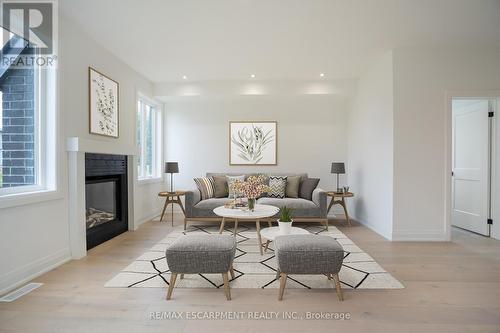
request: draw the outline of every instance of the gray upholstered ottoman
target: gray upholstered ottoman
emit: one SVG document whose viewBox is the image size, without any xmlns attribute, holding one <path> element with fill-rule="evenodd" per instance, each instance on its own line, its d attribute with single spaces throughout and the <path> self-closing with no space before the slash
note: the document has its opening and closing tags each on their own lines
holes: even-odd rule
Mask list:
<svg viewBox="0 0 500 333">
<path fill-rule="evenodd" d="M 232 267 L 236 249 L 236 243 L 235 238 L 231 235 L 188 235 L 180 237 L 166 249 L 166 255 L 167 264 L 171 273 L 171 277 L 166 299 L 170 299 L 178 273 L 181 277 L 185 274 L 200 274 L 221 273 L 223 277 L 225 294 L 227 299 L 231 299 L 229 286 L 228 271 L 234 279 L 234 273 Z"/>
<path fill-rule="evenodd" d="M 282 300 L 288 274 L 325 274 L 330 281 L 333 276 L 338 297 L 342 301 L 343 297 L 338 274 L 342 265 L 344 254 L 342 246 L 333 238 L 328 236 L 310 235 L 284 235 L 276 238 L 274 244 L 275 248 L 275 252 L 278 268 L 278 274 L 280 281 L 279 300 Z"/>
</svg>

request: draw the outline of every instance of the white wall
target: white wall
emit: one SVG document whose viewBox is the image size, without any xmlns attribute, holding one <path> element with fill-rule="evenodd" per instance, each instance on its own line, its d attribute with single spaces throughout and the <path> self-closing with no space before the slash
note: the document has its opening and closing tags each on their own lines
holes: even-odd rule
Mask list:
<svg viewBox="0 0 500 333">
<path fill-rule="evenodd" d="M 334 186 L 334 179 L 330 172 L 331 161 L 345 161 L 347 157 L 347 115 L 350 107 L 347 100 L 329 95 L 285 95 L 237 96 L 213 97 L 180 97 L 168 99 L 165 105 L 167 113 L 166 124 L 166 152 L 168 160 L 179 161 L 180 173 L 176 175 L 174 182 L 177 188 L 188 189 L 196 188 L 192 178 L 204 176 L 206 172 L 307 172 L 309 176 L 321 178 L 320 187 L 331 190 Z M 229 124 L 230 120 L 274 120 L 278 122 L 278 166 L 229 166 L 228 146 Z"/>
<path fill-rule="evenodd" d="M 110 142 L 120 150 L 135 151 L 135 122 L 136 90 L 152 95 L 152 84 L 80 31 L 73 23 L 61 18 L 59 24 L 60 39 L 59 92 L 60 102 L 59 111 L 60 125 L 58 170 L 62 174 L 60 187 L 62 198 L 26 205 L 0 209 L 0 294 L 9 289 L 28 280 L 70 259 L 68 228 L 68 193 L 66 137 L 77 136 L 103 142 Z M 112 139 L 88 134 L 88 66 L 92 66 L 120 82 L 120 139 Z M 163 188 L 164 183 L 158 183 L 135 188 L 135 216 L 129 218 L 141 220 L 158 212 L 162 202 L 156 198 L 156 193 Z"/>
<path fill-rule="evenodd" d="M 376 60 L 365 74 L 359 80 L 357 94 L 354 99 L 352 110 L 349 115 L 348 143 L 348 160 L 347 167 L 351 188 L 356 197 L 349 201 L 350 211 L 355 219 L 374 230 L 388 239 L 392 239 L 393 197 L 393 64 L 392 51 Z"/>
<path fill-rule="evenodd" d="M 149 97 L 153 97 L 153 84 L 145 78 L 133 70 L 79 30 L 74 23 L 67 22 L 63 19 L 61 23 L 61 42 L 62 48 L 60 57 L 61 61 L 60 69 L 61 75 L 61 106 L 64 137 L 72 137 L 77 136 L 84 139 L 111 143 L 118 151 L 133 154 L 137 153 L 136 144 L 136 137 L 135 118 L 137 94 L 141 93 Z M 88 128 L 88 66 L 90 66 L 119 82 L 120 106 L 120 114 L 119 118 L 120 126 L 119 138 L 109 138 L 90 134 Z M 137 225 L 151 218 L 158 213 L 161 207 L 161 201 L 155 194 L 164 189 L 165 183 L 141 184 L 134 182 L 134 217 Z M 133 167 L 135 173 L 135 164 L 128 167 Z M 113 154 L 113 149 L 108 152 Z"/>
<path fill-rule="evenodd" d="M 445 163 L 450 160 L 449 141 L 450 129 L 447 125 L 451 116 L 447 103 L 447 93 L 454 92 L 476 92 L 480 96 L 491 90 L 500 90 L 500 49 L 463 48 L 458 49 L 425 49 L 403 48 L 394 51 L 394 232 L 393 239 L 402 240 L 447 240 L 446 217 L 449 213 L 446 204 L 449 194 L 450 165 Z"/>
</svg>

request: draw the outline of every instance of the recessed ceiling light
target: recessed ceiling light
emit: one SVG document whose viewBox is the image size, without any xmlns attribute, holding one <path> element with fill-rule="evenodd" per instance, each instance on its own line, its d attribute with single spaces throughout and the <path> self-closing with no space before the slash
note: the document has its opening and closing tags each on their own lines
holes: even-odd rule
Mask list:
<svg viewBox="0 0 500 333">
<path fill-rule="evenodd" d="M 320 73 L 320 77 L 324 77 L 326 75 L 324 73 Z"/>
<path fill-rule="evenodd" d="M 255 78 L 256 77 L 255 74 L 251 74 L 250 76 L 251 78 Z"/>
<path fill-rule="evenodd" d="M 182 79 L 186 80 L 188 78 L 186 77 L 188 76 L 184 75 L 183 74 Z"/>
</svg>

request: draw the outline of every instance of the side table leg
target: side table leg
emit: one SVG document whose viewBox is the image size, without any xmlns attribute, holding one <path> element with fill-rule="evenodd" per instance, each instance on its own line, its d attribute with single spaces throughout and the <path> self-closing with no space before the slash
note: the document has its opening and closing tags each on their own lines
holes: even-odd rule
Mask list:
<svg viewBox="0 0 500 333">
<path fill-rule="evenodd" d="M 172 201 L 171 208 L 171 225 L 173 228 L 174 224 L 174 205 Z"/>
<path fill-rule="evenodd" d="M 164 215 L 166 209 L 168 204 L 168 199 L 165 199 L 165 201 L 161 215 L 160 222 L 162 222 Z"/>
<path fill-rule="evenodd" d="M 335 197 L 333 196 L 332 195 L 331 200 L 328 207 L 327 212 L 327 216 L 329 212 L 332 207 L 335 203 Z"/>
<path fill-rule="evenodd" d="M 268 247 L 270 243 L 269 239 L 268 241 L 267 239 L 264 250 L 264 253 L 267 253 Z"/>
<path fill-rule="evenodd" d="M 177 198 L 177 202 L 179 205 L 185 217 L 185 210 L 181 200 L 179 196 Z"/>
<path fill-rule="evenodd" d="M 263 255 L 263 247 L 262 240 L 260 232 L 260 222 L 258 219 L 256 222 L 256 228 L 258 240 L 259 250 L 260 250 L 260 254 Z"/>
<path fill-rule="evenodd" d="M 346 221 L 349 227 L 350 226 L 351 226 L 349 215 L 346 207 L 346 203 L 344 197 L 342 197 L 342 205 L 344 210 Z"/>
</svg>

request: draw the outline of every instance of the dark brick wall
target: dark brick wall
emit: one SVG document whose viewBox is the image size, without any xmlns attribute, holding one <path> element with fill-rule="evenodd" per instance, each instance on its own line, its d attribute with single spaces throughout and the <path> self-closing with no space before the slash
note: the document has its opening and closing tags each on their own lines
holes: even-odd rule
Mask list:
<svg viewBox="0 0 500 333">
<path fill-rule="evenodd" d="M 1 187 L 9 187 L 34 184 L 34 167 L 35 163 L 34 158 L 34 78 L 34 69 L 10 69 L 0 78 L 0 91 L 2 91 L 2 99 L 3 115 L 2 120 L 3 128 L 1 137 L 2 153 L 1 161 L 2 171 Z"/>
</svg>

